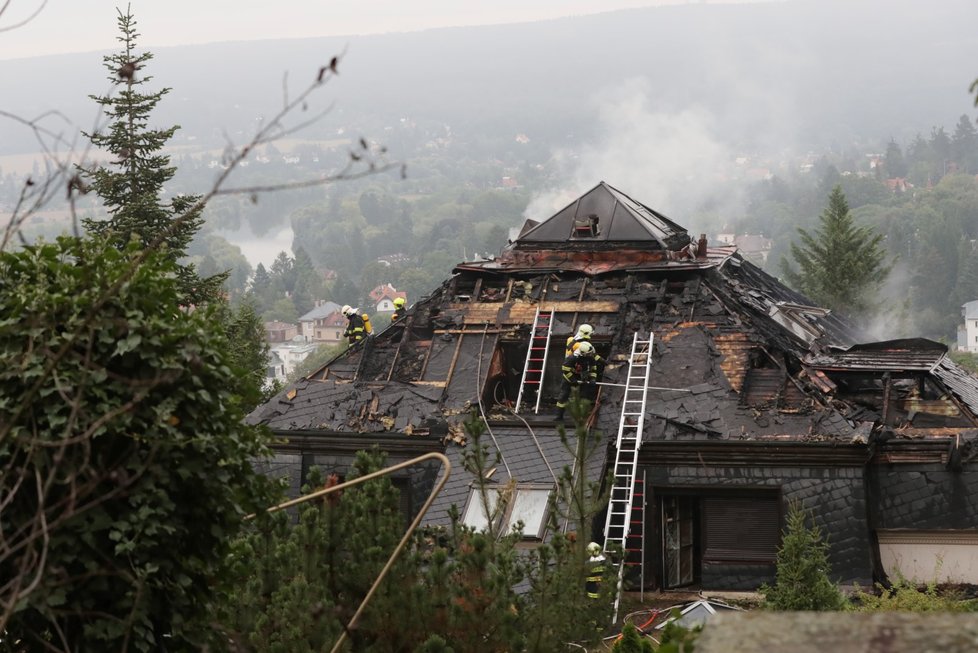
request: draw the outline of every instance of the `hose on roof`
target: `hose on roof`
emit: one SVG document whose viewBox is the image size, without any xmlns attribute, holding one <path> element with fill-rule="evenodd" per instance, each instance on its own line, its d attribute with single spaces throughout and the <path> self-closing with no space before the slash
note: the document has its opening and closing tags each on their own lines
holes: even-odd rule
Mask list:
<svg viewBox="0 0 978 653">
<path fill-rule="evenodd" d="M 491 437 L 510 480 L 513 476 L 496 438 L 489 425 L 483 403 L 482 396 L 484 389 L 484 384 L 481 372 L 484 346 L 489 325 L 487 320 L 484 327 L 478 360 L 477 379 L 477 393 L 478 403 L 483 420 L 487 430 Z"/>
</svg>

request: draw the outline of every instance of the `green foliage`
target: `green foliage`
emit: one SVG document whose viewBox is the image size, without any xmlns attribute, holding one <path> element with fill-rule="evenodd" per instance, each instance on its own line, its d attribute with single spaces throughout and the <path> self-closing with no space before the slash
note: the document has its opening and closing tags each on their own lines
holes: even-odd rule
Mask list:
<svg viewBox="0 0 978 653">
<path fill-rule="evenodd" d="M 702 625 L 689 629 L 679 625 L 675 620 L 668 622 L 662 632 L 662 637 L 659 645 L 655 650 L 659 653 L 692 653 L 695 649 L 695 642 L 702 630 Z M 672 616 L 677 620 L 679 616 L 678 611 L 674 611 Z"/>
<path fill-rule="evenodd" d="M 912 612 L 978 612 L 978 600 L 963 600 L 958 592 L 941 592 L 938 587 L 936 581 L 931 581 L 922 587 L 900 575 L 889 589 L 877 584 L 877 594 L 857 590 L 853 597 L 856 610 L 862 612 L 880 612 L 889 611 Z"/>
<path fill-rule="evenodd" d="M 136 54 L 136 22 L 127 8 L 126 13 L 119 11 L 118 22 L 122 51 L 103 58 L 110 82 L 119 86 L 116 95 L 92 96 L 110 122 L 105 130 L 84 134 L 95 147 L 114 156 L 111 164 L 79 169 L 102 200 L 110 217 L 106 220 L 85 219 L 83 223 L 89 232 L 106 238 L 118 248 L 124 250 L 133 239 L 143 247 L 162 248 L 171 259 L 176 261 L 185 255 L 192 239 L 202 224 L 199 196 L 177 195 L 165 204 L 160 202 L 165 185 L 172 179 L 176 170 L 162 150 L 178 128 L 149 129 L 150 117 L 157 104 L 171 89 L 165 88 L 155 92 L 143 93 L 139 88 L 153 78 L 144 73 L 146 65 L 154 56 L 148 52 Z M 227 274 L 219 274 L 206 279 L 200 277 L 191 263 L 177 268 L 186 303 L 197 305 L 217 298 Z"/>
<path fill-rule="evenodd" d="M 397 493 L 388 478 L 381 477 L 350 488 L 342 493 L 304 504 L 295 525 L 284 511 L 258 520 L 255 531 L 235 544 L 232 560 L 238 579 L 235 591 L 229 593 L 218 615 L 226 634 L 256 651 L 328 650 L 350 619 L 393 550 L 403 530 L 403 520 L 399 512 Z M 401 589 L 411 585 L 412 570 L 408 559 L 401 558 L 373 600 L 359 627 L 351 635 L 354 650 L 394 650 L 399 627 L 409 628 L 411 603 Z M 380 469 L 385 462 L 381 453 L 360 453 L 357 457 L 348 481 Z M 323 487 L 323 479 L 314 472 L 305 491 Z M 335 477 L 325 483 L 335 485 Z"/>
<path fill-rule="evenodd" d="M 630 623 L 625 625 L 620 638 L 616 640 L 612 648 L 612 653 L 653 653 L 655 648 L 650 640 L 642 636 L 634 625 Z"/>
<path fill-rule="evenodd" d="M 978 374 L 978 354 L 958 351 L 949 351 L 948 354 L 952 360 L 972 374 Z"/>
<path fill-rule="evenodd" d="M 424 651 L 430 653 L 456 651 L 563 651 L 569 641 L 597 643 L 601 626 L 610 620 L 611 600 L 588 600 L 585 589 L 585 560 L 581 540 L 557 531 L 547 543 L 525 550 L 520 529 L 503 533 L 499 519 L 481 533 L 462 524 L 456 508 L 450 529 L 430 529 L 415 536 L 410 549 L 400 557 L 350 635 L 353 651 Z M 404 531 L 397 493 L 385 476 L 301 508 L 295 525 L 282 512 L 259 519 L 254 532 L 235 543 L 233 560 L 239 588 L 228 594 L 218 616 L 225 636 L 257 651 L 328 650 L 359 604 Z M 502 490 L 495 505 L 505 507 L 509 493 L 486 482 L 486 472 L 499 461 L 481 441 L 485 423 L 474 416 L 465 425 L 471 440 L 463 455 L 463 464 L 489 508 L 489 494 Z M 384 466 L 382 455 L 358 453 L 352 476 L 359 476 Z M 316 475 L 310 479 L 309 489 L 322 485 Z M 610 577 L 604 586 L 614 590 Z"/>
<path fill-rule="evenodd" d="M 228 545 L 242 526 L 243 515 L 267 504 L 270 483 L 252 468 L 252 460 L 267 454 L 263 432 L 243 424 L 244 412 L 235 391 L 239 384 L 215 310 L 207 308 L 184 311 L 171 258 L 154 254 L 137 264 L 138 246 L 120 250 L 95 240 L 64 238 L 0 255 L 0 331 L 0 493 L 4 498 L 0 568 L 4 605 L 17 605 L 6 624 L 5 640 L 22 639 L 29 650 L 41 650 L 43 641 L 51 641 L 59 651 L 155 650 L 164 635 L 171 650 L 202 646 L 212 633 L 206 621 L 215 590 L 222 586 Z"/>
<path fill-rule="evenodd" d="M 800 244 L 792 243 L 790 252 L 797 269 L 786 260 L 782 259 L 782 267 L 788 281 L 798 290 L 820 305 L 857 318 L 866 317 L 877 307 L 876 293 L 891 269 L 885 262 L 886 254 L 881 244 L 883 237 L 868 227 L 857 227 L 849 212 L 847 201 L 841 187 L 836 185 L 829 198 L 829 204 L 821 215 L 819 228 L 812 234 L 803 229 L 798 229 Z"/>
<path fill-rule="evenodd" d="M 240 397 L 243 409 L 248 412 L 272 396 L 262 391 L 266 376 L 269 346 L 265 338 L 264 326 L 251 301 L 244 301 L 236 308 L 222 302 L 216 303 L 215 308 L 227 339 L 230 362 L 235 372 L 234 377 L 236 381 L 235 392 Z"/>
<path fill-rule="evenodd" d="M 837 585 L 829 579 L 828 544 L 817 525 L 806 526 L 806 514 L 798 504 L 791 504 L 787 518 L 787 527 L 783 534 L 782 544 L 778 551 L 776 581 L 773 587 L 765 585 L 760 590 L 765 598 L 765 607 L 779 611 L 818 611 L 839 610 L 844 606 L 845 600 Z"/>
</svg>

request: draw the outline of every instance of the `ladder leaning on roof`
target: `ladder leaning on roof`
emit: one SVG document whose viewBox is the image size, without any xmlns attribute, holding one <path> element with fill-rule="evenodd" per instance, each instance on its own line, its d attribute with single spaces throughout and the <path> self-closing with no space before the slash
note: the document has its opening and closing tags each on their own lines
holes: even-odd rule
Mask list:
<svg viewBox="0 0 978 653">
<path fill-rule="evenodd" d="M 633 337 L 616 446 L 616 451 L 610 499 L 606 517 L 604 549 L 606 553 L 618 548 L 624 556 L 619 566 L 614 613 L 616 620 L 619 607 L 630 526 L 633 519 L 633 504 L 635 496 L 637 457 L 643 431 L 654 336 L 650 333 L 648 340 L 640 340 L 637 331 Z"/>
<path fill-rule="evenodd" d="M 524 398 L 531 387 L 535 387 L 536 393 L 536 401 L 532 412 L 538 413 L 542 395 L 542 385 L 546 368 L 546 362 L 552 328 L 553 311 L 543 311 L 538 306 L 531 330 L 531 335 L 515 410 L 516 413 L 520 412 Z"/>
</svg>

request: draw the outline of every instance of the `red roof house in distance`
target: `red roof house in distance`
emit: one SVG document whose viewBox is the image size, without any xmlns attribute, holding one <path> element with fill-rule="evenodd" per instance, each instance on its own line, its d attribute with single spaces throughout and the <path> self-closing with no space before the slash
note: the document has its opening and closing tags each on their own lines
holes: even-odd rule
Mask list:
<svg viewBox="0 0 978 653">
<path fill-rule="evenodd" d="M 369 297 L 373 303 L 375 313 L 388 312 L 394 312 L 393 300 L 397 298 L 404 298 L 406 301 L 406 293 L 398 291 L 389 283 L 377 286 L 369 292 Z"/>
</svg>

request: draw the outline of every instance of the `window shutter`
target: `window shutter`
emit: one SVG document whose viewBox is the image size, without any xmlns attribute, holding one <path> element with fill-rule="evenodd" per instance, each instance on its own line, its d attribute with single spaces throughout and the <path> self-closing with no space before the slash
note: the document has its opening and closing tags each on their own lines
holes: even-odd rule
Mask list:
<svg viewBox="0 0 978 653">
<path fill-rule="evenodd" d="M 778 497 L 760 497 L 756 498 L 703 498 L 705 545 L 703 557 L 705 561 L 746 562 L 774 562 L 780 540 L 780 513 Z"/>
</svg>

